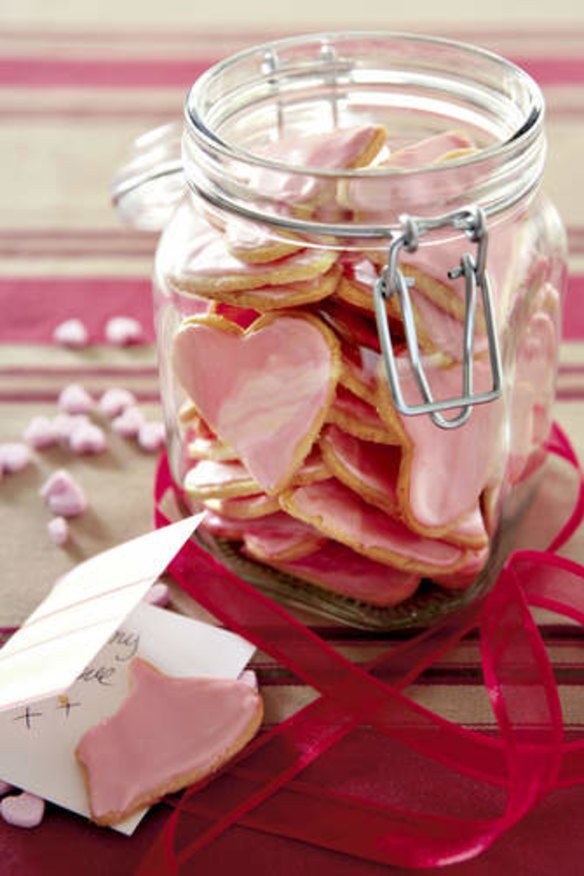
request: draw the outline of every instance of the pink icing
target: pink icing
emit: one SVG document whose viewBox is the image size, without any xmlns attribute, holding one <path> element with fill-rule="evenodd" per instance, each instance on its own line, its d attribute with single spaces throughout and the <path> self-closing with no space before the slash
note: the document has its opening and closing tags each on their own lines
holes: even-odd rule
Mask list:
<svg viewBox="0 0 584 876">
<path fill-rule="evenodd" d="M 553 318 L 547 313 L 537 312 L 530 320 L 520 340 L 517 352 L 517 361 L 515 379 L 512 389 L 510 407 L 511 418 L 510 439 L 510 455 L 507 477 L 514 483 L 520 480 L 524 475 L 530 455 L 538 449 L 547 436 L 551 424 L 549 410 L 553 397 L 556 368 L 556 329 Z"/>
<path fill-rule="evenodd" d="M 435 174 L 413 177 L 409 174 L 402 177 L 397 173 L 390 177 L 373 177 L 351 180 L 343 191 L 343 204 L 357 211 L 380 212 L 391 210 L 400 210 L 418 203 L 423 203 L 434 196 L 436 204 L 442 198 L 458 194 L 471 184 L 476 171 L 469 166 L 455 168 L 452 176 L 447 178 L 443 172 L 439 179 Z M 473 147 L 474 143 L 462 131 L 448 131 L 411 144 L 398 151 L 391 153 L 389 157 L 377 166 L 381 169 L 386 167 L 404 171 L 412 170 L 436 163 L 453 150 Z"/>
<path fill-rule="evenodd" d="M 330 453 L 340 469 L 335 468 L 335 474 L 351 488 L 356 490 L 355 481 L 367 490 L 365 495 L 368 501 L 381 507 L 395 509 L 397 505 L 397 483 L 402 451 L 396 446 L 379 444 L 361 440 L 346 433 L 336 426 L 332 425 L 326 428 L 321 437 L 322 445 L 327 452 L 325 458 L 329 459 Z M 342 476 L 345 472 L 347 480 Z"/>
<path fill-rule="evenodd" d="M 250 488 L 253 492 L 257 492 L 257 488 L 245 467 L 239 461 L 224 461 L 210 460 L 202 460 L 190 469 L 186 476 L 184 485 L 187 492 L 207 491 L 212 488 L 232 487 L 240 484 Z"/>
<path fill-rule="evenodd" d="M 444 430 L 436 426 L 427 415 L 398 417 L 412 450 L 402 465 L 399 489 L 403 496 L 403 508 L 410 525 L 423 531 L 450 528 L 458 523 L 461 516 L 475 511 L 481 492 L 489 478 L 491 466 L 499 451 L 498 446 L 504 415 L 504 402 L 501 398 L 496 401 L 475 406 L 467 423 L 458 429 Z M 446 368 L 433 364 L 428 358 L 424 367 L 435 398 L 441 399 L 460 396 L 462 385 L 462 368 L 458 365 Z M 420 395 L 407 358 L 403 354 L 398 359 L 402 388 L 407 403 L 419 403 Z M 484 391 L 492 387 L 489 363 L 479 358 L 474 363 L 475 391 Z"/>
<path fill-rule="evenodd" d="M 277 568 L 329 590 L 376 605 L 388 607 L 399 603 L 416 591 L 420 581 L 419 576 L 398 570 L 369 559 L 334 541 L 328 541 L 323 547 L 307 556 L 291 562 L 277 564 Z"/>
<path fill-rule="evenodd" d="M 310 320 L 289 316 L 279 316 L 255 331 L 253 327 L 244 334 L 234 334 L 206 324 L 187 324 L 176 334 L 173 352 L 174 366 L 179 379 L 208 423 L 223 440 L 236 451 L 251 475 L 266 492 L 275 492 L 288 482 L 307 454 L 326 412 L 329 396 L 336 377 L 336 364 L 329 338 Z"/>
<path fill-rule="evenodd" d="M 330 419 L 333 420 L 336 411 L 350 420 L 356 421 L 366 427 L 378 431 L 381 438 L 381 433 L 387 434 L 387 438 L 388 444 L 391 440 L 391 434 L 388 428 L 378 415 L 376 409 L 358 396 L 342 385 L 338 385 L 333 405 L 330 414 Z"/>
<path fill-rule="evenodd" d="M 212 284 L 216 281 L 227 277 L 230 282 L 230 288 L 253 288 L 264 285 L 268 276 L 272 284 L 277 285 L 288 283 L 291 278 L 286 272 L 292 268 L 301 269 L 322 265 L 323 271 L 332 265 L 335 259 L 334 253 L 317 249 L 303 249 L 277 261 L 261 264 L 251 264 L 241 260 L 232 254 L 228 248 L 224 236 L 213 227 L 203 227 L 191 241 L 188 261 L 186 265 L 185 274 L 189 280 Z"/>
<path fill-rule="evenodd" d="M 287 511 L 312 525 L 330 537 L 374 559 L 422 574 L 431 574 L 437 570 L 452 571 L 462 561 L 463 552 L 455 546 L 435 539 L 425 538 L 413 532 L 402 523 L 366 502 L 337 480 L 332 478 L 329 480 L 299 488 L 285 495 L 281 501 Z"/>
<path fill-rule="evenodd" d="M 300 137 L 285 137 L 269 145 L 260 151 L 265 157 L 283 162 L 292 167 L 328 170 L 339 170 L 353 167 L 368 149 L 375 137 L 379 135 L 380 128 L 374 124 L 364 126 L 347 128 Z M 265 196 L 270 196 L 287 203 L 300 203 L 314 199 L 327 189 L 327 182 L 304 174 L 258 168 L 253 174 L 249 184 L 251 188 Z"/>
<path fill-rule="evenodd" d="M 206 512 L 202 525 L 211 533 L 219 537 L 238 540 L 244 540 L 246 536 L 250 536 L 265 539 L 265 543 L 273 546 L 274 553 L 280 552 L 316 533 L 313 528 L 284 512 L 280 511 L 257 520 L 234 520 L 217 514 Z"/>
<path fill-rule="evenodd" d="M 322 301 L 319 307 L 319 312 L 322 316 L 332 327 L 341 338 L 346 339 L 349 343 L 354 344 L 380 352 L 380 345 L 374 318 L 347 303 L 334 295 Z"/>
<path fill-rule="evenodd" d="M 164 675 L 137 657 L 131 664 L 132 690 L 114 715 L 93 727 L 83 735 L 75 753 L 87 771 L 92 815 L 97 820 L 135 809 L 147 802 L 157 800 L 168 790 L 182 787 L 195 777 L 208 774 L 246 740 L 261 718 L 261 700 L 252 687 L 243 681 L 205 678 L 175 678 Z"/>
</svg>

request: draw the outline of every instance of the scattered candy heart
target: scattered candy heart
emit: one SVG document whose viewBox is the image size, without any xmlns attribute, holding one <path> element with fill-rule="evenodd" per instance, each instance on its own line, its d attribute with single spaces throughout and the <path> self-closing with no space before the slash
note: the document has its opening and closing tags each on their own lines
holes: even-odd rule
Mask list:
<svg viewBox="0 0 584 876">
<path fill-rule="evenodd" d="M 141 410 L 137 406 L 126 407 L 126 409 L 112 421 L 112 429 L 124 438 L 135 438 L 138 434 L 141 427 L 144 423 L 144 416 Z"/>
<path fill-rule="evenodd" d="M 30 448 L 27 444 L 18 442 L 8 443 L 0 444 L 0 470 L 4 473 L 16 473 L 27 467 L 32 461 L 32 456 Z"/>
<path fill-rule="evenodd" d="M 161 607 L 164 607 L 170 603 L 170 591 L 168 586 L 162 582 L 156 582 L 150 589 L 144 598 L 147 603 Z"/>
<path fill-rule="evenodd" d="M 87 346 L 89 339 L 88 331 L 83 323 L 78 318 L 72 318 L 61 323 L 56 327 L 53 333 L 53 340 L 61 345 L 74 348 L 81 348 Z"/>
<path fill-rule="evenodd" d="M 70 414 L 87 414 L 94 408 L 94 400 L 84 387 L 78 384 L 70 384 L 63 389 L 60 394 L 58 400 L 59 408 L 64 412 Z"/>
<path fill-rule="evenodd" d="M 108 342 L 117 346 L 124 346 L 140 342 L 143 337 L 143 332 L 142 327 L 138 321 L 130 317 L 124 316 L 117 316 L 108 320 L 105 327 L 105 335 Z"/>
<path fill-rule="evenodd" d="M 99 403 L 99 410 L 107 417 L 112 419 L 120 415 L 128 408 L 136 405 L 136 399 L 133 393 L 126 389 L 114 387 L 105 391 L 101 397 Z"/>
<path fill-rule="evenodd" d="M 162 422 L 155 421 L 144 423 L 140 426 L 137 437 L 140 448 L 147 452 L 157 452 L 164 446 L 165 440 L 165 428 Z"/>
<path fill-rule="evenodd" d="M 59 436 L 52 420 L 45 416 L 34 416 L 24 431 L 22 436 L 26 444 L 35 449 L 41 450 L 52 446 L 59 441 Z"/>
<path fill-rule="evenodd" d="M 239 681 L 243 682 L 248 685 L 254 690 L 258 690 L 258 684 L 257 677 L 255 672 L 251 670 L 244 670 L 239 677 Z"/>
<path fill-rule="evenodd" d="M 77 429 L 90 423 L 89 418 L 84 414 L 77 414 L 75 415 L 63 413 L 54 417 L 52 421 L 53 428 L 58 441 L 64 444 L 68 445 L 71 436 Z"/>
<path fill-rule="evenodd" d="M 11 825 L 24 828 L 32 828 L 38 826 L 41 822 L 43 818 L 45 809 L 45 802 L 42 798 L 27 792 L 22 793 L 5 797 L 0 801 L 0 813 L 6 822 Z"/>
<path fill-rule="evenodd" d="M 52 474 L 42 487 L 39 494 L 45 501 L 52 513 L 58 516 L 69 517 L 78 516 L 86 510 L 88 504 L 82 489 L 65 469 L 59 469 Z"/>
<path fill-rule="evenodd" d="M 103 452 L 107 446 L 107 442 L 104 431 L 99 427 L 91 423 L 79 425 L 72 433 L 69 438 L 69 448 L 77 455 L 95 454 Z"/>
<path fill-rule="evenodd" d="M 0 797 L 2 797 L 13 790 L 14 790 L 14 786 L 7 782 L 0 780 Z"/>
<path fill-rule="evenodd" d="M 50 538 L 53 543 L 58 546 L 63 546 L 68 541 L 69 535 L 69 526 L 66 519 L 60 515 L 51 519 L 47 525 L 47 530 Z"/>
</svg>

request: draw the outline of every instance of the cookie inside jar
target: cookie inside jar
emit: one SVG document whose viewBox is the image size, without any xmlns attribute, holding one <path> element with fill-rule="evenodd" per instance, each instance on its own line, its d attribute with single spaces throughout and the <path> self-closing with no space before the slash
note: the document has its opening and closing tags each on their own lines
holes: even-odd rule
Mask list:
<svg viewBox="0 0 584 876">
<path fill-rule="evenodd" d="M 500 559 L 496 546 L 510 496 L 527 496 L 543 466 L 554 390 L 563 272 L 563 238 L 554 212 L 538 195 L 542 142 L 537 87 L 520 77 L 526 92 L 505 94 L 497 76 L 516 67 L 484 58 L 471 89 L 455 94 L 453 72 L 467 48 L 429 44 L 388 37 L 393 53 L 380 62 L 383 38 L 351 39 L 340 35 L 325 67 L 310 54 L 320 38 L 288 43 L 277 53 L 279 68 L 265 63 L 270 52 L 240 56 L 241 75 L 260 76 L 259 90 L 248 94 L 239 81 L 238 100 L 230 103 L 225 69 L 209 74 L 188 102 L 184 155 L 190 189 L 163 235 L 157 257 L 158 336 L 172 470 L 186 509 L 206 511 L 198 538 L 229 568 L 279 598 L 349 624 L 382 629 L 417 627 L 453 610 L 486 588 Z M 464 222 L 475 210 L 484 220 L 484 233 Z M 397 294 L 388 278 L 397 276 L 405 294 Z"/>
</svg>

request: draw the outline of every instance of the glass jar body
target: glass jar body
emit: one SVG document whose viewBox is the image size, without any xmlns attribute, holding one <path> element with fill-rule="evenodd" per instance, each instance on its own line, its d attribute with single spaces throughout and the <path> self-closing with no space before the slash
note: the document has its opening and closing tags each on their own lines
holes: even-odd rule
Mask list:
<svg viewBox="0 0 584 876">
<path fill-rule="evenodd" d="M 339 98 L 339 80 L 308 65 L 304 54 L 289 61 L 312 78 L 293 99 L 286 91 L 291 67 L 278 89 L 261 51 L 268 91 L 250 98 L 252 61 L 245 55 L 234 87 L 225 70 L 204 85 L 203 94 L 222 87 L 213 106 L 222 145 L 216 148 L 188 122 L 184 143 L 184 163 L 191 186 L 162 235 L 156 259 L 155 300 L 162 391 L 171 468 L 187 509 L 207 509 L 198 539 L 228 567 L 279 598 L 354 625 L 377 628 L 417 627 L 459 606 L 487 586 L 497 561 L 495 546 L 502 519 L 530 493 L 544 462 L 554 391 L 565 266 L 564 232 L 554 209 L 539 190 L 544 134 L 527 130 L 509 149 L 486 111 L 469 116 L 466 96 L 441 87 L 441 106 L 412 98 L 407 78 L 374 90 L 366 75 L 366 96 L 359 80 Z M 401 237 L 400 214 L 425 218 L 448 217 L 412 245 L 402 245 L 395 262 L 408 290 L 420 361 L 434 400 L 458 399 L 465 388 L 478 395 L 492 389 L 493 372 L 479 243 L 455 218 L 468 203 L 486 208 L 486 270 L 503 375 L 500 397 L 471 407 L 467 421 L 457 428 L 440 428 L 426 414 L 406 415 L 397 409 L 389 383 L 375 307 L 376 286 L 387 277 L 391 243 Z M 382 305 L 404 400 L 412 406 L 425 401 L 406 341 L 404 302 L 391 290 Z M 391 132 L 363 171 L 355 166 L 355 153 L 391 124 Z M 341 38 L 333 54 L 335 68 L 352 56 L 369 57 L 370 43 L 348 46 Z M 465 311 L 476 292 L 475 324 L 465 342 Z M 472 387 L 464 378 L 464 345 L 472 370 Z M 221 103 L 221 95 L 231 87 L 240 99 Z M 399 57 L 419 69 L 400 41 Z M 461 409 L 451 407 L 441 415 L 448 421 Z M 517 125 L 516 118 L 496 121 L 500 127 Z M 326 171 L 311 169 L 317 153 Z M 441 77 L 452 60 L 440 56 Z"/>
</svg>

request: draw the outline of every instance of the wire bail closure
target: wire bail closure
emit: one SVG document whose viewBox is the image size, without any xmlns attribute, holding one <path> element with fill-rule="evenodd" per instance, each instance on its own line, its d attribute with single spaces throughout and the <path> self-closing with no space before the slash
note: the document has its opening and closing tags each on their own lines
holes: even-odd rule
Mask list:
<svg viewBox="0 0 584 876">
<path fill-rule="evenodd" d="M 373 292 L 377 326 L 387 376 L 396 410 L 407 416 L 428 414 L 435 425 L 446 430 L 461 427 L 469 419 L 473 406 L 490 402 L 500 397 L 502 390 L 502 367 L 489 280 L 486 268 L 486 259 L 488 236 L 485 215 L 481 208 L 473 205 L 432 219 L 406 215 L 399 217 L 404 231 L 390 244 L 387 264 L 374 286 Z M 465 278 L 465 313 L 462 358 L 463 368 L 461 397 L 435 401 L 422 364 L 418 342 L 409 288 L 416 281 L 406 277 L 399 267 L 399 255 L 402 248 L 411 253 L 416 252 L 421 238 L 427 233 L 448 226 L 463 231 L 470 241 L 477 244 L 476 258 L 466 252 L 462 255 L 459 265 L 448 272 L 449 279 Z M 385 300 L 396 294 L 399 299 L 410 363 L 424 402 L 417 405 L 408 405 L 403 397 L 385 304 Z M 492 389 L 486 392 L 473 393 L 473 362 L 478 288 L 481 292 L 492 378 Z M 446 419 L 441 412 L 460 408 L 455 416 Z"/>
</svg>

